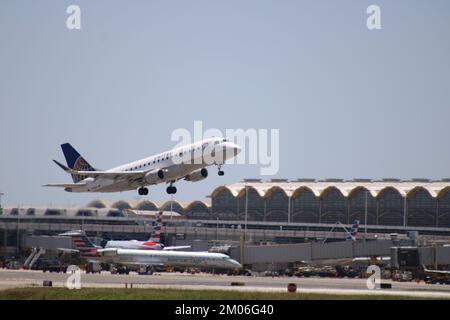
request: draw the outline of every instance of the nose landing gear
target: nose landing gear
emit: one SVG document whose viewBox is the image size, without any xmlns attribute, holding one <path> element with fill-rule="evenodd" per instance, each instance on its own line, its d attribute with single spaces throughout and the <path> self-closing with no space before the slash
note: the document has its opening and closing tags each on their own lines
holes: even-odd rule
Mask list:
<svg viewBox="0 0 450 320">
<path fill-rule="evenodd" d="M 224 171 L 222 170 L 221 169 L 222 165 L 218 165 L 217 168 L 218 166 L 218 174 L 219 176 L 223 176 L 224 175 Z"/>
</svg>

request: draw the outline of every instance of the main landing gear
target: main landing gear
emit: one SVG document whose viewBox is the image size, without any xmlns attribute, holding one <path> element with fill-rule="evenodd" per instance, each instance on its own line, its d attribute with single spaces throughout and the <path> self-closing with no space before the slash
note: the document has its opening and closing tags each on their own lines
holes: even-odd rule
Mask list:
<svg viewBox="0 0 450 320">
<path fill-rule="evenodd" d="M 171 184 L 172 185 L 168 186 L 166 190 L 168 194 L 175 194 L 177 192 L 177 188 Z"/>
<path fill-rule="evenodd" d="M 144 187 L 142 187 L 138 189 L 138 194 L 141 196 L 148 195 L 149 191 L 148 192 L 148 188 Z"/>
</svg>

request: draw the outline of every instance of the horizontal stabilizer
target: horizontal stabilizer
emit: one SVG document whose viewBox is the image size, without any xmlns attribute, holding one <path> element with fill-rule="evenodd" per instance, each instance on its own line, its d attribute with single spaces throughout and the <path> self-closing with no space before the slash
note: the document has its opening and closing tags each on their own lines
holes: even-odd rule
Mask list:
<svg viewBox="0 0 450 320">
<path fill-rule="evenodd" d="M 55 163 L 61 168 L 65 171 L 68 172 L 70 172 L 70 169 L 59 162 L 55 160 L 52 161 Z"/>
<path fill-rule="evenodd" d="M 75 253 L 79 253 L 80 251 L 75 249 L 61 248 L 57 248 L 57 251 L 64 253 L 71 253 L 69 254 Z"/>
</svg>

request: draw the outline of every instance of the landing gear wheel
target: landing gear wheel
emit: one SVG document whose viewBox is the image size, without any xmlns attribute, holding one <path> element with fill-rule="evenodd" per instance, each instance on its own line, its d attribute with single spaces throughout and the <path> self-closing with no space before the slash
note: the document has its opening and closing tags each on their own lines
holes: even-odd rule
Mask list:
<svg viewBox="0 0 450 320">
<path fill-rule="evenodd" d="M 168 186 L 166 190 L 168 194 L 175 194 L 177 191 L 176 187 L 174 186 Z"/>
<path fill-rule="evenodd" d="M 224 171 L 220 170 L 219 169 L 218 174 L 219 176 L 223 176 L 224 175 Z"/>
<path fill-rule="evenodd" d="M 149 192 L 147 188 L 143 187 L 142 187 L 138 189 L 138 193 L 140 196 L 147 195 L 148 195 L 148 191 Z"/>
</svg>

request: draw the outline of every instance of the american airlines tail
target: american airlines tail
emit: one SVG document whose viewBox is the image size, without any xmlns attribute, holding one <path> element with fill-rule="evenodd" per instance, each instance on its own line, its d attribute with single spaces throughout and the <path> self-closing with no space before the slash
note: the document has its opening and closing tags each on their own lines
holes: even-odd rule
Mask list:
<svg viewBox="0 0 450 320">
<path fill-rule="evenodd" d="M 360 221 L 356 219 L 353 223 L 350 231 L 347 235 L 346 240 L 356 241 L 355 240 L 359 230 L 360 222 Z"/>
<path fill-rule="evenodd" d="M 80 230 L 74 231 L 69 231 L 59 235 L 62 236 L 68 236 L 72 238 L 72 242 L 76 249 L 80 252 L 80 256 L 83 258 L 89 258 L 100 257 L 98 250 L 102 248 L 97 246 L 87 237 L 85 232 Z"/>
<path fill-rule="evenodd" d="M 72 146 L 69 142 L 61 145 L 62 150 L 64 154 L 68 168 L 79 171 L 96 171 Z M 86 177 L 82 175 L 72 174 L 72 178 L 74 183 L 76 183 L 86 178 Z"/>
<path fill-rule="evenodd" d="M 158 211 L 156 214 L 156 222 L 152 230 L 151 236 L 148 241 L 159 243 L 161 242 L 161 237 L 162 219 L 162 212 Z"/>
</svg>

